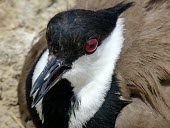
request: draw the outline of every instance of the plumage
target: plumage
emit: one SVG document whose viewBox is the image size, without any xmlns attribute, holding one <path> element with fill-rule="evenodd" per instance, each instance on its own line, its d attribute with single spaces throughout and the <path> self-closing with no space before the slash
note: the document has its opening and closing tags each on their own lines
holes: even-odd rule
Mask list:
<svg viewBox="0 0 170 128">
<path fill-rule="evenodd" d="M 147 2 L 146 3 L 142 2 L 143 7 L 145 7 L 145 10 L 142 10 L 139 14 L 138 12 L 134 13 L 132 17 L 136 14 L 135 23 L 131 28 L 127 27 L 127 32 L 125 38 L 125 46 L 122 53 L 119 61 L 117 65 L 117 74 L 119 74 L 120 81 L 122 82 L 121 87 L 127 87 L 131 94 L 138 98 L 139 98 L 143 101 L 135 101 L 143 105 L 142 108 L 138 107 L 139 118 L 144 117 L 143 122 L 146 123 L 141 123 L 140 119 L 138 123 L 134 124 L 131 123 L 131 127 L 134 125 L 134 127 L 143 127 L 143 124 L 154 128 L 159 127 L 163 127 L 167 128 L 170 127 L 169 120 L 170 122 L 170 102 L 169 98 L 170 93 L 169 78 L 169 57 L 170 45 L 168 33 L 170 32 L 170 24 L 168 15 L 170 14 L 169 8 L 170 2 L 167 0 L 162 0 L 154 1 L 152 0 Z M 133 35 L 137 37 L 132 38 L 127 34 L 132 34 L 132 30 L 138 31 Z M 127 21 L 126 24 L 129 25 L 131 21 Z M 135 7 L 129 12 L 134 12 Z M 151 118 L 147 119 L 149 113 Z M 128 15 L 126 16 L 129 18 L 132 16 Z M 137 9 L 139 5 L 136 5 Z M 138 26 L 134 25 L 138 23 Z M 134 106 L 136 106 L 135 103 L 134 101 Z M 143 113 L 143 109 L 145 110 Z M 144 103 L 147 105 L 142 104 Z"/>
<path fill-rule="evenodd" d="M 125 19 L 125 39 L 124 46 L 122 50 L 120 58 L 117 63 L 115 71 L 116 76 L 119 81 L 123 98 L 132 100 L 132 102 L 123 109 L 119 115 L 116 120 L 116 128 L 158 128 L 160 127 L 165 128 L 170 128 L 170 102 L 169 98 L 170 94 L 169 77 L 170 79 L 169 63 L 170 53 L 169 55 L 170 47 L 169 41 L 170 25 L 170 20 L 169 16 L 170 10 L 170 2 L 167 0 L 147 0 L 143 1 L 137 0 L 135 2 L 135 6 L 127 11 L 123 16 Z M 22 74 L 19 85 L 19 100 L 21 113 L 25 121 L 26 120 L 31 118 L 28 111 L 26 108 L 26 104 L 23 92 L 25 86 L 23 86 L 26 79 L 27 75 L 30 70 L 30 66 L 34 63 L 36 58 L 40 55 L 42 51 L 46 46 L 46 41 L 43 35 L 39 42 L 33 47 L 31 51 L 28 55 L 26 59 Z M 35 124 L 40 124 L 39 119 L 35 119 L 33 120 L 39 123 Z M 33 113 L 37 118 L 36 111 L 35 110 Z M 89 9 L 91 5 L 93 4 L 89 4 Z M 130 93 L 131 97 L 128 97 Z"/>
</svg>

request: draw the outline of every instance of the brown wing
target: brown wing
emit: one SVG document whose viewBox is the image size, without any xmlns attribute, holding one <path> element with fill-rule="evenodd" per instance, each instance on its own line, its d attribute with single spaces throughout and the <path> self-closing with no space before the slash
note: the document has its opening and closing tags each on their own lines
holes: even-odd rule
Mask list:
<svg viewBox="0 0 170 128">
<path fill-rule="evenodd" d="M 135 7 L 129 10 L 124 16 L 126 18 L 125 45 L 117 66 L 116 71 L 118 75 L 121 85 L 123 94 L 126 99 L 128 97 L 127 93 L 130 93 L 134 96 L 139 98 L 135 98 L 133 103 L 128 106 L 123 110 L 122 114 L 118 120 L 118 127 L 122 128 L 126 127 L 127 128 L 145 128 L 159 128 L 157 127 L 170 128 L 170 65 L 170 0 L 144 0 L 142 1 L 137 1 Z"/>
<path fill-rule="evenodd" d="M 39 41 L 34 45 L 33 46 L 26 57 L 25 64 L 24 62 L 24 67 L 23 67 L 20 79 L 18 87 L 18 98 L 20 110 L 20 112 L 23 124 L 28 125 L 30 125 L 26 127 L 31 127 L 31 124 L 32 126 L 30 119 L 31 121 L 31 118 L 28 111 L 27 106 L 26 100 L 25 87 L 26 87 L 25 84 L 26 79 L 28 74 L 34 63 L 38 57 L 47 46 L 46 44 L 46 40 L 44 35 L 45 35 L 43 31 L 42 35 L 37 36 L 40 37 Z M 25 124 L 28 123 L 30 124 Z"/>
</svg>

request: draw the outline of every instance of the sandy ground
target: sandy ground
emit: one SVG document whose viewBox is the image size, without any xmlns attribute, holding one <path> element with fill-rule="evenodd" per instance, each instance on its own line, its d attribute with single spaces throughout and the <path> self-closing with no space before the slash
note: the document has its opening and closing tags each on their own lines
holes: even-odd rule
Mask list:
<svg viewBox="0 0 170 128">
<path fill-rule="evenodd" d="M 43 0 L 43 2 L 34 0 L 0 0 L 0 128 L 18 128 L 21 126 L 13 119 L 16 118 L 20 122 L 20 117 L 19 113 L 17 95 L 17 87 L 18 81 L 24 60 L 24 58 L 30 48 L 31 48 L 32 44 L 31 42 L 42 29 L 45 28 L 48 21 L 53 15 L 59 12 L 68 8 L 68 2 L 63 0 Z M 74 6 L 73 2 L 69 2 L 69 7 Z"/>
<path fill-rule="evenodd" d="M 0 0 L 0 128 L 22 128 L 17 121 L 20 122 L 20 118 L 17 95 L 17 86 L 24 60 L 27 53 L 33 44 L 32 42 L 41 30 L 45 28 L 47 23 L 52 16 L 57 13 L 71 8 L 87 8 L 91 9 L 102 8 L 110 6 L 110 2 L 114 3 L 117 0 L 109 0 L 105 1 L 101 0 L 95 0 L 95 3 L 91 1 L 89 2 L 81 0 L 45 0 L 41 1 L 35 0 Z"/>
</svg>

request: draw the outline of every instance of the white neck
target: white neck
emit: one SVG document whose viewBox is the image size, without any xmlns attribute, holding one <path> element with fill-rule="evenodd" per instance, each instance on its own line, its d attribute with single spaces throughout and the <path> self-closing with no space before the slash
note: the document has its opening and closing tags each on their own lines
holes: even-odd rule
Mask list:
<svg viewBox="0 0 170 128">
<path fill-rule="evenodd" d="M 81 57 L 73 63 L 72 68 L 72 69 L 64 74 L 63 78 L 65 78 L 69 80 L 74 88 L 74 92 L 78 101 L 80 101 L 80 103 L 79 108 L 74 110 L 74 114 L 73 111 L 70 116 L 69 124 L 69 128 L 80 128 L 97 112 L 103 103 L 106 95 L 109 89 L 110 89 L 111 79 L 114 72 L 115 66 L 120 54 L 124 39 L 123 36 L 123 21 L 122 19 L 118 19 L 117 23 L 115 28 L 111 33 L 102 43 L 94 53 L 90 55 L 85 55 Z"/>
</svg>

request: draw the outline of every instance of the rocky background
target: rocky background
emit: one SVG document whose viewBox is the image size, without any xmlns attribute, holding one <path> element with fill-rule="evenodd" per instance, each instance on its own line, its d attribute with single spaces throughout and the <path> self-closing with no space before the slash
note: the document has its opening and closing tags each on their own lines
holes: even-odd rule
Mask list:
<svg viewBox="0 0 170 128">
<path fill-rule="evenodd" d="M 41 30 L 45 28 L 48 21 L 52 16 L 58 12 L 65 10 L 74 6 L 74 1 L 58 0 L 42 0 L 44 1 L 36 0 L 0 0 L 0 128 L 17 128 L 21 127 L 19 121 L 20 123 L 20 118 L 18 106 L 17 93 L 17 87 L 18 81 L 24 60 L 25 56 L 32 45 L 32 41 Z"/>
<path fill-rule="evenodd" d="M 73 8 L 86 8 L 90 9 L 103 8 L 110 6 L 113 6 L 116 0 L 109 0 L 105 1 L 101 0 L 42 0 L 44 1 L 36 0 L 0 0 L 0 128 L 25 128 L 21 123 L 19 111 L 18 107 L 17 90 L 17 86 L 20 74 L 25 57 L 27 53 L 33 44 L 32 40 L 34 43 L 39 32 L 43 30 L 51 17 L 57 13 L 61 11 Z"/>
</svg>

